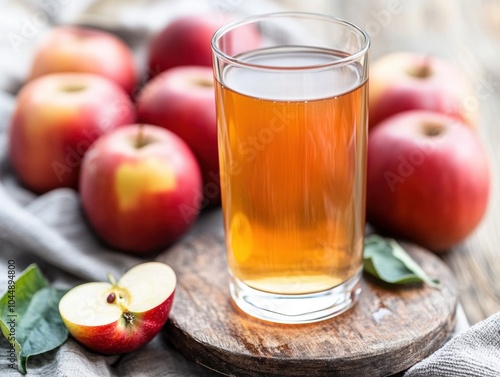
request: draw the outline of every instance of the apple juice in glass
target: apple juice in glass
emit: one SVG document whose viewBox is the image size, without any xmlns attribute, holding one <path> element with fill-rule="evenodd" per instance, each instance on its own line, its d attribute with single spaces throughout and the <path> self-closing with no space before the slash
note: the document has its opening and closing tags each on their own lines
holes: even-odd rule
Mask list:
<svg viewBox="0 0 500 377">
<path fill-rule="evenodd" d="M 273 322 L 297 324 L 323 320 L 344 312 L 356 302 L 360 292 L 365 216 L 365 194 L 367 119 L 367 88 L 369 39 L 363 31 L 348 22 L 318 14 L 298 13 L 274 13 L 236 21 L 223 27 L 215 33 L 212 42 L 213 49 L 223 213 L 231 296 L 238 307 L 252 316 Z M 260 47 L 250 49 L 238 44 L 238 36 L 252 28 L 261 34 Z"/>
</svg>

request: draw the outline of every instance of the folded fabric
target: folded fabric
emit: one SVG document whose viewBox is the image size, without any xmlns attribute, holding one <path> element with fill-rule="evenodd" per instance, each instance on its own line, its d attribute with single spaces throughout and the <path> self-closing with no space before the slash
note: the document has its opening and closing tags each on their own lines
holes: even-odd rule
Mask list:
<svg viewBox="0 0 500 377">
<path fill-rule="evenodd" d="M 468 330 L 452 339 L 443 347 L 432 355 L 414 366 L 403 377 L 455 377 L 459 376 L 478 377 L 496 377 L 500 376 L 500 313 L 497 313 L 472 327 Z"/>
</svg>

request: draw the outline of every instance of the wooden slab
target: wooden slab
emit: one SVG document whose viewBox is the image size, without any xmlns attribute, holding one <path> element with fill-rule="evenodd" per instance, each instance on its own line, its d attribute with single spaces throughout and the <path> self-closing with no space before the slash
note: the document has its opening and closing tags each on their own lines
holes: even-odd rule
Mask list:
<svg viewBox="0 0 500 377">
<path fill-rule="evenodd" d="M 198 363 L 225 375 L 246 376 L 388 376 L 404 370 L 436 350 L 449 338 L 454 326 L 457 294 L 451 273 L 438 257 L 422 249 L 406 244 L 402 245 L 428 273 L 439 278 L 443 285 L 439 290 L 418 285 L 396 289 L 376 283 L 368 277 L 363 278 L 363 290 L 357 305 L 342 315 L 319 323 L 300 325 L 278 325 L 251 318 L 232 305 L 229 294 L 223 233 L 218 231 L 214 234 L 206 234 L 181 243 L 157 258 L 173 267 L 178 277 L 173 309 L 165 329 L 165 335 L 169 342 L 183 354 Z"/>
</svg>

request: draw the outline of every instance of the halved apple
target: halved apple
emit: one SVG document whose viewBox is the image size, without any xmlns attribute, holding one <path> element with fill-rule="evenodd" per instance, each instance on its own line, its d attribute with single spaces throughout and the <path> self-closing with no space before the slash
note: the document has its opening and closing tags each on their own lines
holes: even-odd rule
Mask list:
<svg viewBox="0 0 500 377">
<path fill-rule="evenodd" d="M 59 304 L 59 312 L 70 334 L 78 341 L 93 351 L 105 354 L 119 354 L 134 351 L 149 342 L 161 329 L 167 320 L 173 301 L 176 283 L 176 276 L 172 268 L 161 262 L 147 262 L 134 267 L 124 274 L 117 283 L 110 277 L 110 283 L 100 282 L 86 283 L 73 288 L 62 297 Z"/>
</svg>

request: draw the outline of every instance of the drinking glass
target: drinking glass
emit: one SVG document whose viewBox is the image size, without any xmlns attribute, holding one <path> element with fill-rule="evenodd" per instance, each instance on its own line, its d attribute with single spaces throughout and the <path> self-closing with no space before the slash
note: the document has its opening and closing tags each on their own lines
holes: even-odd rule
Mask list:
<svg viewBox="0 0 500 377">
<path fill-rule="evenodd" d="M 323 320 L 341 313 L 353 306 L 359 297 L 365 220 L 365 182 L 366 170 L 368 62 L 369 39 L 366 33 L 352 23 L 325 15 L 308 13 L 271 13 L 238 20 L 224 26 L 215 33 L 212 40 L 216 98 L 222 202 L 231 296 L 237 306 L 251 316 L 272 322 L 296 324 Z"/>
</svg>

